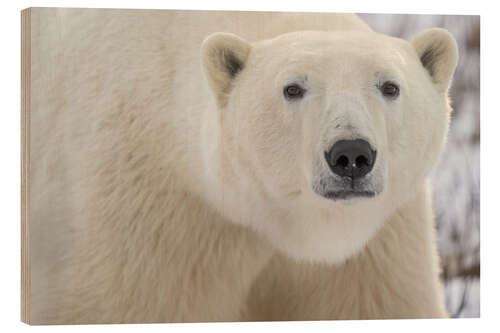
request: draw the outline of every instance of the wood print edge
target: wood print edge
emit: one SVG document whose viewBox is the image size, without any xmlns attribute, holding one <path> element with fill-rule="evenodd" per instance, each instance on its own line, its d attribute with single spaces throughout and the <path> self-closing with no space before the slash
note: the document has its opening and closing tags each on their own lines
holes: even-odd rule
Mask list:
<svg viewBox="0 0 500 333">
<path fill-rule="evenodd" d="M 29 307 L 30 307 L 30 285 L 29 228 L 28 214 L 29 206 L 29 191 L 28 187 L 29 183 L 29 167 L 30 163 L 29 158 L 30 153 L 29 148 L 30 108 L 30 83 L 31 47 L 31 7 L 21 11 L 21 110 L 21 321 L 28 324 L 30 323 Z"/>
</svg>

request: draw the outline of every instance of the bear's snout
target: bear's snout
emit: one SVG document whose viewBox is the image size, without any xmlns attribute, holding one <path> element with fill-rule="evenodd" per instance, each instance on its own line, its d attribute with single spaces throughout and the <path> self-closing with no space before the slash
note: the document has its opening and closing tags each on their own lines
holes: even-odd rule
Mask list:
<svg viewBox="0 0 500 333">
<path fill-rule="evenodd" d="M 325 151 L 325 159 L 331 171 L 338 176 L 351 178 L 353 180 L 361 178 L 370 172 L 373 168 L 376 158 L 376 151 L 372 149 L 372 148 L 368 142 L 362 139 L 356 139 L 354 140 L 341 140 L 336 142 L 329 151 Z"/>
</svg>

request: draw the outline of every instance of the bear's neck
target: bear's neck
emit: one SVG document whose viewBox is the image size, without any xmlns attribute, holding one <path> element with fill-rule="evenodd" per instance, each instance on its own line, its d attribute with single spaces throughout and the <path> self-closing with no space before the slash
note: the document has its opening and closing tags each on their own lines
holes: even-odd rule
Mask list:
<svg viewBox="0 0 500 333">
<path fill-rule="evenodd" d="M 79 323 L 123 322 L 126 317 L 126 322 L 194 322 L 239 320 L 241 313 L 241 300 L 245 298 L 254 280 L 269 260 L 273 252 L 266 243 L 253 232 L 243 227 L 235 225 L 225 220 L 201 199 L 181 189 L 172 183 L 170 188 L 151 196 L 148 211 L 156 210 L 162 214 L 151 213 L 158 218 L 149 219 L 145 217 L 128 232 L 116 232 L 116 228 L 109 228 L 103 225 L 113 221 L 106 221 L 97 226 L 99 237 L 94 237 L 91 245 L 88 240 L 74 243 L 94 251 L 75 251 L 83 256 L 74 259 L 69 265 L 68 275 L 61 275 L 68 292 L 74 296 L 63 298 L 69 300 L 69 305 L 54 299 L 55 312 L 62 318 L 74 318 Z M 121 208 L 120 215 L 124 217 L 145 212 L 143 208 L 132 206 Z M 104 290 L 116 290 L 117 297 L 104 298 L 98 293 Z M 95 267 L 100 267 L 100 274 L 107 278 L 92 280 L 88 276 L 95 276 Z M 85 294 L 86 302 L 74 303 L 75 298 Z M 93 265 L 78 265 L 82 262 Z M 128 228 L 133 226 L 120 226 L 120 228 Z"/>
<path fill-rule="evenodd" d="M 241 300 L 245 298 L 254 280 L 270 259 L 273 252 L 264 240 L 252 231 L 225 220 L 201 199 L 186 193 L 181 197 L 177 207 L 173 208 L 165 227 L 172 229 L 163 233 L 162 246 L 156 250 L 160 257 L 157 264 L 161 269 L 159 279 L 166 282 L 165 293 L 169 303 L 178 304 L 178 313 L 164 314 L 174 320 L 191 321 L 239 320 Z M 192 312 L 193 317 L 187 317 Z"/>
</svg>

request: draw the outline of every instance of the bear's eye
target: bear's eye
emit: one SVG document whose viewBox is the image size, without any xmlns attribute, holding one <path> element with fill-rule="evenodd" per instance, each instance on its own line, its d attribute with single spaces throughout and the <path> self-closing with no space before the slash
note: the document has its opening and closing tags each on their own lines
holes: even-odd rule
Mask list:
<svg viewBox="0 0 500 333">
<path fill-rule="evenodd" d="M 400 91 L 399 87 L 396 83 L 389 81 L 385 82 L 379 88 L 383 96 L 393 99 L 397 98 L 399 95 L 399 91 Z"/>
<path fill-rule="evenodd" d="M 285 98 L 289 99 L 290 100 L 298 99 L 302 98 L 306 90 L 299 85 L 297 84 L 291 84 L 284 87 L 284 91 L 283 91 Z"/>
</svg>

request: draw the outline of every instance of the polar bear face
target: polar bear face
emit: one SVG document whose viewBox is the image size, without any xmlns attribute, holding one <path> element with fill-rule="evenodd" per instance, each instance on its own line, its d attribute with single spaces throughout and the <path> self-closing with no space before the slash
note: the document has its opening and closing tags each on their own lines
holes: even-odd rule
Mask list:
<svg viewBox="0 0 500 333">
<path fill-rule="evenodd" d="M 447 133 L 450 110 L 447 93 L 458 58 L 456 43 L 449 33 L 440 29 L 431 29 L 420 34 L 410 42 L 374 33 L 358 32 L 296 32 L 251 44 L 232 34 L 217 33 L 207 38 L 202 46 L 203 68 L 215 100 L 215 108 L 208 113 L 202 144 L 207 174 L 218 194 L 212 194 L 213 204 L 231 221 L 252 227 L 269 239 L 272 245 L 295 258 L 334 263 L 344 260 L 361 249 L 392 213 L 421 189 L 426 176 L 439 157 Z"/>
</svg>

